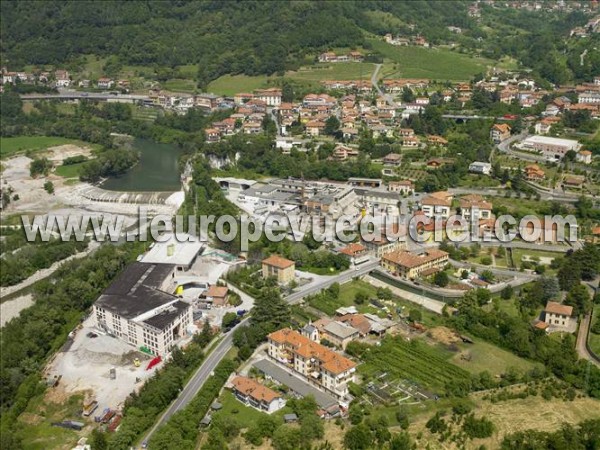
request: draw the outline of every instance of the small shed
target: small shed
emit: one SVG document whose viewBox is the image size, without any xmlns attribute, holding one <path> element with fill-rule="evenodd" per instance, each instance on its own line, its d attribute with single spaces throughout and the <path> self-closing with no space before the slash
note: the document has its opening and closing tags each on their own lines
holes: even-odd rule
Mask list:
<svg viewBox="0 0 600 450">
<path fill-rule="evenodd" d="M 284 415 L 284 419 L 285 423 L 293 423 L 298 421 L 298 417 L 296 414 L 292 413 L 288 414 L 286 414 Z"/>
</svg>

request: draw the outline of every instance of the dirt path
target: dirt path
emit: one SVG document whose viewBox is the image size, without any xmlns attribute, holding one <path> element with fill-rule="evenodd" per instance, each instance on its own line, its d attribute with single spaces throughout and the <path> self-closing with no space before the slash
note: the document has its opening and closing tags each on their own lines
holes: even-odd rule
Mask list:
<svg viewBox="0 0 600 450">
<path fill-rule="evenodd" d="M 11 320 L 19 315 L 21 311 L 33 305 L 33 299 L 31 294 L 27 294 L 8 301 L 0 304 L 0 327 L 2 327 Z"/>
<path fill-rule="evenodd" d="M 15 285 L 0 288 L 0 299 L 11 294 L 17 292 L 30 286 L 38 281 L 43 279 L 51 275 L 65 262 L 75 259 L 83 258 L 99 247 L 99 243 L 95 241 L 91 241 L 86 250 L 73 255 L 60 261 L 56 262 L 49 267 L 38 271 L 31 276 L 20 283 Z"/>
</svg>

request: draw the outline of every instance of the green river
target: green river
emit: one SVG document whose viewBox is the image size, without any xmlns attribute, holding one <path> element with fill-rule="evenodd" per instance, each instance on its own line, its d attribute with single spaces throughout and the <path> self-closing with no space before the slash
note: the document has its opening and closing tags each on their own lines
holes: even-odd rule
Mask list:
<svg viewBox="0 0 600 450">
<path fill-rule="evenodd" d="M 107 179 L 101 186 L 103 189 L 118 191 L 177 191 L 181 189 L 180 176 L 178 168 L 178 159 L 182 152 L 179 148 L 171 144 L 164 144 L 142 139 L 135 139 L 133 142 L 133 148 L 140 152 L 140 162 L 126 173 L 121 176 Z"/>
</svg>

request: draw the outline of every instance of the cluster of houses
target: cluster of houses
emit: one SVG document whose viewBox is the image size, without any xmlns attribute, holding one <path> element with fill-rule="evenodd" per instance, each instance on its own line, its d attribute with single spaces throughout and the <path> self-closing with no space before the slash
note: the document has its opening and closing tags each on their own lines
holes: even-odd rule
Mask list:
<svg viewBox="0 0 600 450">
<path fill-rule="evenodd" d="M 318 60 L 319 62 L 324 63 L 350 62 L 361 62 L 365 59 L 362 53 L 358 51 L 352 51 L 346 54 L 337 54 L 334 52 L 326 52 L 319 55 Z"/>
<path fill-rule="evenodd" d="M 411 36 L 409 37 L 395 36 L 391 33 L 387 33 L 384 37 L 384 41 L 390 45 L 401 46 L 407 46 L 412 45 L 424 47 L 428 48 L 430 45 L 425 38 L 420 35 Z"/>
<path fill-rule="evenodd" d="M 23 83 L 28 84 L 39 84 L 59 88 L 67 88 L 75 85 L 72 75 L 67 70 L 59 69 L 53 71 L 17 72 L 8 71 L 5 67 L 1 69 L 0 81 L 2 85 L 9 84 Z M 130 85 L 129 81 L 125 79 L 120 79 L 116 80 L 108 77 L 101 77 L 94 81 L 87 79 L 81 79 L 77 81 L 77 87 L 84 88 L 90 88 L 94 87 L 101 90 L 107 90 L 117 88 L 124 90 L 128 90 Z"/>
</svg>

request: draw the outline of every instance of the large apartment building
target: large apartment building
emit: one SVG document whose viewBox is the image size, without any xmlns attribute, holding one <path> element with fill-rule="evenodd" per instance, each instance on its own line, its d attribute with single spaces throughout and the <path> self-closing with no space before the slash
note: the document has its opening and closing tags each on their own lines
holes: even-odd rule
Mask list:
<svg viewBox="0 0 600 450">
<path fill-rule="evenodd" d="M 156 355 L 165 356 L 186 333 L 188 326 L 193 322 L 192 306 L 166 291 L 171 284 L 177 269 L 175 265 L 167 264 L 150 264 L 135 262 L 128 267 L 102 294 L 93 306 L 93 316 L 98 328 L 138 348 L 144 348 Z"/>
<path fill-rule="evenodd" d="M 268 353 L 269 357 L 292 370 L 309 382 L 333 394 L 341 400 L 349 395 L 348 384 L 355 381 L 356 363 L 324 346 L 312 341 L 298 332 L 291 329 L 285 328 L 272 333 L 268 337 Z"/>
<path fill-rule="evenodd" d="M 417 254 L 405 251 L 397 251 L 387 254 L 382 257 L 381 264 L 385 269 L 402 278 L 407 279 L 415 279 L 422 276 L 428 276 L 444 268 L 448 262 L 449 254 L 441 250 L 432 248 L 427 250 L 421 254 Z"/>
</svg>

